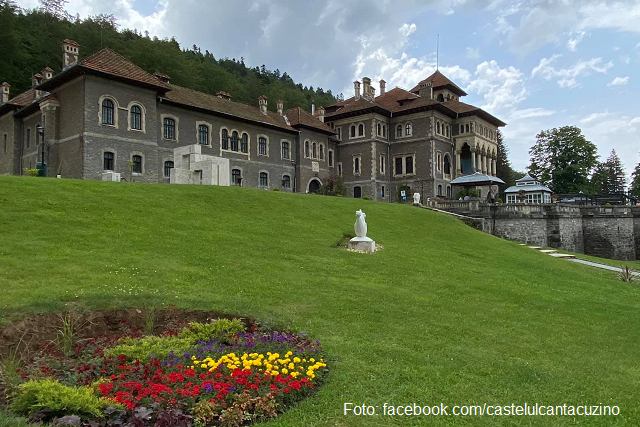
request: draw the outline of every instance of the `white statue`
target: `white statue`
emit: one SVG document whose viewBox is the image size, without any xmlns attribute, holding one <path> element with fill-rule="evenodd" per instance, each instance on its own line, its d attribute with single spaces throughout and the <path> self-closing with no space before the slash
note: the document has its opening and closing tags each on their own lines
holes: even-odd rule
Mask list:
<svg viewBox="0 0 640 427">
<path fill-rule="evenodd" d="M 363 210 L 359 210 L 357 211 L 356 212 L 356 221 L 354 226 L 355 232 L 357 237 L 361 238 L 366 237 L 367 231 L 367 225 L 365 220 L 366 216 L 367 215 L 361 211 Z"/>
<path fill-rule="evenodd" d="M 413 194 L 413 204 L 415 205 L 419 205 L 420 203 L 420 193 L 417 193 L 417 192 Z"/>
</svg>

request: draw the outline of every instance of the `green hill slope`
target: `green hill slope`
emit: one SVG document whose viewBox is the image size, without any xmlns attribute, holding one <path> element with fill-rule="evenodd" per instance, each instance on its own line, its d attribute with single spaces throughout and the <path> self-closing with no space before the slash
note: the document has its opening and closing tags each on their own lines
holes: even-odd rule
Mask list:
<svg viewBox="0 0 640 427">
<path fill-rule="evenodd" d="M 638 418 L 640 286 L 615 281 L 613 274 L 563 261 L 471 229 L 454 218 L 411 207 L 358 200 L 278 193 L 236 188 L 127 184 L 12 177 L 0 177 L 0 314 L 5 322 L 29 313 L 64 309 L 69 301 L 91 308 L 143 305 L 153 298 L 185 307 L 220 310 L 249 315 L 307 332 L 322 341 L 332 358 L 330 379 L 319 394 L 269 425 L 280 426 L 324 426 L 451 425 L 634 425 Z M 619 405 L 621 415 L 614 417 L 394 417 L 358 417 L 341 413 L 345 402 L 374 405 L 444 405 L 535 405 Z M 332 247 L 353 225 L 357 208 L 366 211 L 370 235 L 385 248 L 376 254 L 359 254 Z"/>
</svg>

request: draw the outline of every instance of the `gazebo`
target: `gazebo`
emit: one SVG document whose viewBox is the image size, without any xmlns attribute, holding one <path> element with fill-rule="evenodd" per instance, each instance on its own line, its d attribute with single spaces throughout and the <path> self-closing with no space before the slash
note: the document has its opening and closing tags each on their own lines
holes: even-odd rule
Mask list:
<svg viewBox="0 0 640 427">
<path fill-rule="evenodd" d="M 464 188 L 474 188 L 480 191 L 479 197 L 481 198 L 486 197 L 490 190 L 493 190 L 496 195 L 498 191 L 498 184 L 504 184 L 504 181 L 497 177 L 481 173 L 482 172 L 475 172 L 475 173 L 459 177 L 451 181 L 451 185 Z"/>
<path fill-rule="evenodd" d="M 542 184 L 527 173 L 521 178 L 516 181 L 516 185 L 510 187 L 505 190 L 506 198 L 506 203 L 551 203 L 552 190 Z"/>
</svg>

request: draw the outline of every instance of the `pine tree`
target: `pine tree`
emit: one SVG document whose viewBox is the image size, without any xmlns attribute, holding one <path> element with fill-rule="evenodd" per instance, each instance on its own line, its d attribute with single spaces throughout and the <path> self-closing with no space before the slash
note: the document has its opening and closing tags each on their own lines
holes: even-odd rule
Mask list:
<svg viewBox="0 0 640 427">
<path fill-rule="evenodd" d="M 612 150 L 608 159 L 607 158 L 608 172 L 608 187 L 610 194 L 617 194 L 625 192 L 626 184 L 626 174 L 622 163 L 615 150 Z"/>
<path fill-rule="evenodd" d="M 632 179 L 629 187 L 629 191 L 632 196 L 640 198 L 640 163 L 637 164 L 632 174 L 631 175 Z"/>
<path fill-rule="evenodd" d="M 42 10 L 54 16 L 59 19 L 66 19 L 70 17 L 65 7 L 69 0 L 39 0 L 40 5 Z"/>
</svg>

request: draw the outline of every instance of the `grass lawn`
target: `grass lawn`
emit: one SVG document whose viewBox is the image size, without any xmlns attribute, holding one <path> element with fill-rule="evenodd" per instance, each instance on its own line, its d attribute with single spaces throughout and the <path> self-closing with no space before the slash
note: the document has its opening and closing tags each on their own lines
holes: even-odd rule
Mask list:
<svg viewBox="0 0 640 427">
<path fill-rule="evenodd" d="M 317 395 L 267 425 L 276 426 L 499 425 L 636 425 L 640 416 L 640 286 L 616 281 L 611 273 L 561 260 L 479 232 L 446 215 L 404 205 L 237 188 L 125 184 L 0 176 L 0 322 L 8 323 L 26 315 L 66 309 L 71 304 L 88 309 L 140 306 L 156 301 L 196 309 L 221 310 L 251 316 L 308 333 L 322 341 L 330 358 L 330 378 Z M 618 405 L 621 415 L 616 417 L 479 417 L 362 417 L 342 415 L 343 403 L 390 405 L 469 405 L 473 404 Z M 352 232 L 357 208 L 366 211 L 369 235 L 385 247 L 377 254 L 359 254 L 332 247 L 346 232 Z"/>
</svg>

